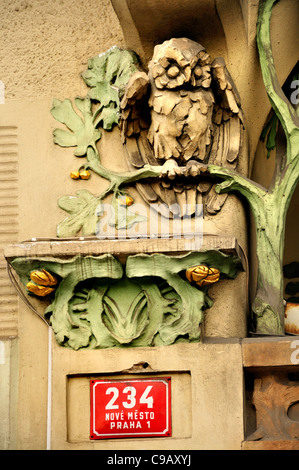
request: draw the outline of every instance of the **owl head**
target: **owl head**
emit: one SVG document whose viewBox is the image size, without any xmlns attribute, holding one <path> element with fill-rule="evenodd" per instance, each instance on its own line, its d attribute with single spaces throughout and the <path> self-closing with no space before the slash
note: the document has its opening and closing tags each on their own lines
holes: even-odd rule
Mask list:
<svg viewBox="0 0 299 470">
<path fill-rule="evenodd" d="M 188 86 L 209 88 L 211 83 L 211 71 L 210 66 L 211 60 L 209 56 L 202 45 L 186 38 L 173 38 L 155 47 L 153 57 L 149 65 L 149 72 L 155 84 L 158 89 L 174 89 Z"/>
</svg>

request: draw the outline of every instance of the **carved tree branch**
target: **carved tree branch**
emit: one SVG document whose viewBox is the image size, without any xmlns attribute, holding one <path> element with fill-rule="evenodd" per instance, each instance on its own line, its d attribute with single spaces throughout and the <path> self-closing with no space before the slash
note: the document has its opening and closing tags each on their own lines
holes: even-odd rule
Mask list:
<svg viewBox="0 0 299 470">
<path fill-rule="evenodd" d="M 209 168 L 209 174 L 217 176 L 224 178 L 225 182 L 221 183 L 216 186 L 216 192 L 221 193 L 227 192 L 236 191 L 243 195 L 249 203 L 253 211 L 256 212 L 257 208 L 260 204 L 260 200 L 265 197 L 267 193 L 267 189 L 247 178 L 234 171 L 227 168 L 211 165 Z"/>
<path fill-rule="evenodd" d="M 273 6 L 278 0 L 260 0 L 259 11 L 257 26 L 257 42 L 263 79 L 268 96 L 272 106 L 281 123 L 287 138 L 287 142 L 290 143 L 294 134 L 298 134 L 299 119 L 294 108 L 286 97 L 278 81 L 274 61 L 271 44 L 270 29 L 270 24 Z"/>
<path fill-rule="evenodd" d="M 226 180 L 217 187 L 218 192 L 236 191 L 244 196 L 249 203 L 255 219 L 256 229 L 258 269 L 257 291 L 252 307 L 255 323 L 256 332 L 261 334 L 280 335 L 284 334 L 283 276 L 282 267 L 285 233 L 286 216 L 291 199 L 299 178 L 299 120 L 295 110 L 284 94 L 279 84 L 275 68 L 271 44 L 270 31 L 270 23 L 272 11 L 275 0 L 260 0 L 257 28 L 257 41 L 263 78 L 267 93 L 271 104 L 281 123 L 285 133 L 287 142 L 287 152 L 285 158 L 276 158 L 276 169 L 272 181 L 268 190 L 241 175 L 226 169 L 213 166 L 209 167 L 209 172 Z"/>
<path fill-rule="evenodd" d="M 83 166 L 90 169 L 97 174 L 110 182 L 108 189 L 100 196 L 101 199 L 111 192 L 117 192 L 120 187 L 128 184 L 133 183 L 142 179 L 150 178 L 159 177 L 161 173 L 162 166 L 143 165 L 144 167 L 135 171 L 129 172 L 116 172 L 106 168 L 101 164 L 97 154 L 93 148 L 89 147 L 87 151 L 87 157 L 88 163 Z"/>
</svg>

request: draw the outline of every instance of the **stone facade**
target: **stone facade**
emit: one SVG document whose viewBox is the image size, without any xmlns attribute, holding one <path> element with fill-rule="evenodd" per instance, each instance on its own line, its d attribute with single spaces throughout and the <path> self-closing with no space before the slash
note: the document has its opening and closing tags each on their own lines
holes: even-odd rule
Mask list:
<svg viewBox="0 0 299 470">
<path fill-rule="evenodd" d="M 298 362 L 296 337 L 251 338 L 250 304 L 256 273 L 255 241 L 248 206 L 236 195 L 231 195 L 218 215 L 205 217 L 203 224 L 203 250 L 213 250 L 241 259 L 241 267 L 238 274 L 209 287 L 208 293 L 214 305 L 205 311 L 200 341 L 163 345 L 75 350 L 58 343 L 44 316 L 48 302 L 27 294 L 14 270 L 6 271 L 6 262 L 18 258 L 57 260 L 78 256 L 97 256 L 109 253 L 122 262 L 129 256 L 142 253 L 187 254 L 179 242 L 161 240 L 148 244 L 146 240 L 126 243 L 79 239 L 80 234 L 68 241 L 57 238 L 57 226 L 67 216 L 56 202 L 65 195 L 74 196 L 79 189 L 98 194 L 107 189 L 107 180 L 93 176 L 88 180 L 73 180 L 69 175 L 80 165 L 71 148 L 63 148 L 53 143 L 53 132 L 58 126 L 50 112 L 54 99 L 63 100 L 87 95 L 88 89 L 81 76 L 87 69 L 89 59 L 104 53 L 114 46 L 131 49 L 139 56 L 142 66 L 146 67 L 156 45 L 173 37 L 186 37 L 205 45 L 212 57 L 223 57 L 241 97 L 245 126 L 243 172 L 267 188 L 275 161 L 274 157 L 268 159 L 260 135 L 271 109 L 262 78 L 256 43 L 257 1 L 200 1 L 187 0 L 184 12 L 179 1 L 173 2 L 120 0 L 57 1 L 15 0 L 1 4 L 1 80 L 4 86 L 4 100 L 0 101 L 0 204 L 2 216 L 0 224 L 2 259 L 0 263 L 0 383 L 0 449 L 67 449 L 126 450 L 143 449 L 196 450 L 205 449 L 298 448 Z M 172 376 L 172 437 L 162 438 L 141 438 L 93 441 L 89 440 L 89 379 L 96 378 L 158 377 L 162 375 Z M 273 10 L 271 25 L 272 43 L 279 82 L 283 84 L 298 60 L 298 41 L 297 34 L 298 2 L 294 0 L 280 0 Z M 294 386 L 294 404 L 291 412 L 292 430 L 286 415 L 283 419 L 285 432 L 275 434 L 276 423 L 265 423 L 264 398 L 258 395 L 260 375 L 265 378 L 262 384 L 275 383 L 281 392 L 279 400 L 270 396 L 269 409 L 283 409 L 285 387 Z M 103 164 L 112 171 L 128 172 L 120 131 L 116 127 L 111 131 L 103 132 L 98 145 Z M 284 265 L 298 259 L 296 236 L 297 190 L 291 203 L 287 225 Z M 134 186 L 129 192 L 136 203 L 147 206 Z M 256 437 L 260 424 L 266 428 L 266 435 Z M 285 375 L 277 381 L 274 374 L 281 367 Z"/>
</svg>

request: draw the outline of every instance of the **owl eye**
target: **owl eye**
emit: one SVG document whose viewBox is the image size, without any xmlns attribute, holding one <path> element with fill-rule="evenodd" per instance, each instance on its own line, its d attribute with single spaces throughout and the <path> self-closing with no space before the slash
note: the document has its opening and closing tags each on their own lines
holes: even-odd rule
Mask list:
<svg viewBox="0 0 299 470">
<path fill-rule="evenodd" d="M 202 68 L 198 65 L 197 65 L 194 70 L 194 74 L 196 78 L 200 78 L 202 75 Z"/>
<path fill-rule="evenodd" d="M 180 71 L 179 67 L 175 66 L 177 65 L 172 65 L 172 67 L 171 65 L 167 71 L 167 76 L 170 78 L 175 78 L 179 75 Z"/>
</svg>

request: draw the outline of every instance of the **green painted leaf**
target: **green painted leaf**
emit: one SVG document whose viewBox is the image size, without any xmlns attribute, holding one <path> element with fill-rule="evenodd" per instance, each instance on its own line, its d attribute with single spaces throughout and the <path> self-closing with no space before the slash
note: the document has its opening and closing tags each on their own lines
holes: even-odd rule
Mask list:
<svg viewBox="0 0 299 470">
<path fill-rule="evenodd" d="M 270 158 L 271 152 L 271 151 L 275 149 L 276 145 L 276 138 L 278 127 L 278 117 L 274 114 L 273 114 L 265 126 L 261 134 L 260 139 L 263 142 L 267 141 L 266 142 L 267 154 L 267 158 Z"/>
<path fill-rule="evenodd" d="M 267 143 L 266 147 L 268 152 L 267 153 L 267 158 L 269 158 L 272 150 L 274 150 L 276 146 L 276 139 L 278 123 L 278 119 L 276 115 L 275 114 L 271 120 L 271 124 L 269 132 L 267 139 Z"/>
<path fill-rule="evenodd" d="M 146 297 L 144 293 L 137 284 L 133 283 L 127 279 L 124 279 L 117 284 L 111 286 L 107 291 L 106 295 L 103 299 L 104 310 L 102 315 L 102 319 L 106 327 L 109 331 L 112 337 L 116 339 L 121 344 L 127 344 L 131 343 L 133 339 L 139 337 L 146 327 L 148 323 L 148 318 L 146 312 Z"/>
<path fill-rule="evenodd" d="M 55 143 L 63 147 L 77 147 L 74 153 L 75 156 L 82 157 L 86 156 L 88 146 L 95 148 L 96 143 L 101 137 L 101 132 L 95 128 L 91 106 L 91 102 L 89 98 L 75 98 L 76 109 L 82 114 L 82 117 L 76 112 L 71 101 L 67 99 L 62 101 L 55 99 L 51 111 L 51 113 L 55 119 L 63 124 L 68 128 L 70 132 L 60 129 L 55 129 L 53 134 Z"/>
<path fill-rule="evenodd" d="M 60 129 L 55 129 L 54 134 L 53 132 L 54 139 L 54 143 L 55 143 L 62 147 L 75 147 L 77 144 L 77 139 L 75 135 L 76 134 L 71 134 L 68 132 L 64 130 Z"/>
<path fill-rule="evenodd" d="M 98 116 L 97 120 L 97 124 L 102 123 L 102 127 L 106 130 L 111 130 L 115 124 L 118 124 L 119 119 L 120 115 L 119 111 L 119 107 L 116 107 L 112 102 L 108 107 L 104 108 L 101 109 L 101 111 Z"/>
<path fill-rule="evenodd" d="M 102 82 L 100 83 L 96 83 L 96 85 L 90 90 L 89 94 L 90 98 L 101 103 L 101 108 L 104 107 L 109 106 L 111 102 L 114 102 L 118 107 L 119 103 L 119 98 L 118 91 L 116 88 L 112 88 L 110 84 L 106 82 Z"/>
<path fill-rule="evenodd" d="M 135 53 L 131 51 L 121 49 L 117 47 L 113 47 L 105 53 L 92 58 L 88 62 L 88 69 L 81 75 L 86 84 L 92 89 L 90 93 L 93 93 L 94 99 L 98 99 L 105 107 L 107 102 L 103 96 L 103 92 L 106 92 L 110 89 L 109 93 L 113 93 L 113 89 L 121 93 L 132 74 L 138 70 L 138 59 Z M 97 88 L 99 95 L 96 94 L 94 88 Z"/>
<path fill-rule="evenodd" d="M 104 129 L 111 130 L 115 124 L 117 124 L 119 120 L 120 101 L 124 93 L 125 87 L 131 75 L 138 70 L 138 61 L 137 57 L 133 52 L 115 47 L 109 50 L 105 53 L 90 59 L 88 63 L 88 69 L 82 75 L 83 79 L 87 85 L 91 88 L 88 94 L 91 99 L 99 103 L 99 107 L 96 113 L 96 117 L 95 121 L 97 125 L 101 124 Z"/>
<path fill-rule="evenodd" d="M 61 101 L 57 99 L 54 99 L 52 108 L 51 113 L 56 120 L 66 125 L 71 131 L 75 132 L 77 128 L 78 128 L 82 125 L 82 121 L 80 117 L 76 114 L 73 108 L 72 102 L 68 99 Z"/>
<path fill-rule="evenodd" d="M 110 226 L 115 226 L 117 230 L 124 229 L 128 229 L 135 225 L 135 224 L 144 222 L 148 219 L 146 217 L 130 210 L 128 206 L 125 206 L 121 203 L 120 203 L 118 198 L 113 198 L 111 205 L 112 205 L 113 209 L 113 215 L 110 220 L 109 223 Z"/>
<path fill-rule="evenodd" d="M 99 213 L 98 209 L 99 203 L 98 199 L 92 195 L 89 191 L 85 190 L 76 191 L 76 196 L 64 196 L 58 200 L 58 206 L 70 214 L 71 215 L 60 223 L 57 228 L 57 236 L 61 238 L 74 236 L 82 230 L 82 235 L 86 236 L 95 234 Z"/>
</svg>

